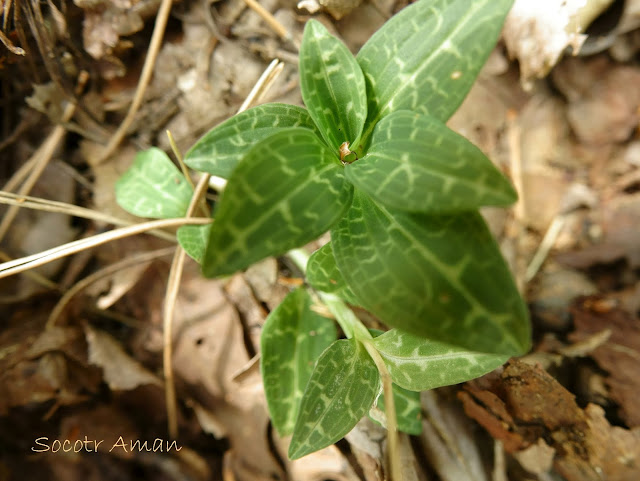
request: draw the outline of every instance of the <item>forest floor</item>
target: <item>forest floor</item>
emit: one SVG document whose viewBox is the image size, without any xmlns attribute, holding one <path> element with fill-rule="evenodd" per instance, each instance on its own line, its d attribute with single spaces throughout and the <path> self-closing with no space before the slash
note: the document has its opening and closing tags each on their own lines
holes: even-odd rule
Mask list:
<svg viewBox="0 0 640 481">
<path fill-rule="evenodd" d="M 534 347 L 529 354 L 476 381 L 423 393 L 423 434 L 400 439 L 406 480 L 585 480 L 634 481 L 640 479 L 640 184 L 640 36 L 637 29 L 617 38 L 612 47 L 583 56 L 565 57 L 544 77 L 523 90 L 518 62 L 509 59 L 503 42 L 498 45 L 470 94 L 448 125 L 478 145 L 514 182 L 522 198 L 514 209 L 488 209 L 483 212 L 517 278 L 532 312 Z M 128 480 L 261 481 L 381 480 L 384 472 L 384 431 L 366 418 L 342 442 L 292 463 L 286 458 L 286 443 L 270 427 L 258 366 L 260 330 L 266 316 L 301 279 L 286 259 L 268 259 L 226 280 L 205 280 L 192 260 L 186 262 L 175 309 L 172 368 L 178 400 L 179 430 L 174 445 L 168 433 L 163 370 L 163 305 L 175 241 L 144 234 L 120 239 L 0 281 L 0 480 L 124 481 Z M 289 0 L 260 1 L 289 36 L 285 39 L 242 0 L 174 2 L 152 75 L 139 109 L 114 143 L 141 81 L 160 0 L 75 0 L 71 2 L 25 0 L 17 5 L 3 1 L 3 43 L 24 48 L 24 56 L 1 48 L 0 201 L 34 208 L 0 207 L 1 261 L 29 255 L 113 229 L 114 219 L 124 223 L 141 222 L 117 206 L 113 187 L 138 152 L 154 145 L 171 153 L 167 129 L 183 153 L 205 132 L 237 111 L 273 58 L 282 60 L 282 71 L 260 100 L 299 104 L 297 49 L 308 13 Z M 338 20 L 323 12 L 314 14 L 355 52 L 406 0 L 364 2 Z M 42 210 L 43 202 L 24 203 L 24 195 L 61 202 L 57 211 Z"/>
</svg>

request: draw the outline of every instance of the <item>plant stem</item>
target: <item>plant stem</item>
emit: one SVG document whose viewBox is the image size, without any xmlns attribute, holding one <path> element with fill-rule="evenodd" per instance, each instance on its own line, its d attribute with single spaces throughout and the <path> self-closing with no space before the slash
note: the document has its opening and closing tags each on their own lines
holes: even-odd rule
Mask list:
<svg viewBox="0 0 640 481">
<path fill-rule="evenodd" d="M 354 337 L 362 343 L 373 360 L 379 372 L 382 382 L 385 405 L 386 423 L 388 434 L 388 448 L 391 477 L 392 481 L 402 481 L 402 476 L 398 448 L 397 418 L 393 394 L 391 377 L 380 354 L 372 343 L 373 336 L 341 298 L 333 294 L 317 291 L 318 296 L 334 316 L 336 320 L 348 338 Z M 308 253 L 302 249 L 295 249 L 288 252 L 287 256 L 294 262 L 301 271 L 305 273 L 309 257 Z"/>
<path fill-rule="evenodd" d="M 388 436 L 388 445 L 389 463 L 392 481 L 402 481 L 402 476 L 398 446 L 397 416 L 393 394 L 392 385 L 392 379 L 380 354 L 370 340 L 362 342 L 376 365 L 380 374 L 383 387 L 383 392 L 385 405 L 386 425 Z"/>
</svg>

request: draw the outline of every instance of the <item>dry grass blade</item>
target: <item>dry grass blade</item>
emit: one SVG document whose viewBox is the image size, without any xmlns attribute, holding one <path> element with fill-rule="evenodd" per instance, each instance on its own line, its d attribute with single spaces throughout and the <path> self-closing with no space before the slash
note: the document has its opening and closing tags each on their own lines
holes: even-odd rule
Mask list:
<svg viewBox="0 0 640 481">
<path fill-rule="evenodd" d="M 150 82 L 157 57 L 159 53 L 162 41 L 172 5 L 172 0 L 162 0 L 157 16 L 149 48 L 134 97 L 126 116 L 110 140 L 98 163 L 104 162 L 115 150 L 122 141 L 133 121 L 142 103 L 145 92 Z"/>
<path fill-rule="evenodd" d="M 179 245 L 173 259 L 170 271 L 164 303 L 163 322 L 163 366 L 165 381 L 165 394 L 168 422 L 168 430 L 171 437 L 176 438 L 178 433 L 177 412 L 177 405 L 172 364 L 172 338 L 173 316 L 186 254 L 184 250 Z M 273 83 L 282 70 L 282 66 L 278 59 L 274 59 L 266 69 L 256 83 L 238 111 L 239 113 L 247 109 L 263 95 Z M 193 195 L 186 216 L 191 216 L 203 199 L 209 185 L 210 175 L 206 174 L 200 178 Z M 177 156 L 181 157 L 178 151 Z"/>
<path fill-rule="evenodd" d="M 63 126 L 57 125 L 34 155 L 33 168 L 29 176 L 18 192 L 19 194 L 24 195 L 28 194 L 31 190 L 44 170 L 58 145 L 65 135 L 66 131 Z M 11 224 L 17 215 L 19 206 L 11 206 L 0 223 L 0 240 L 5 236 Z M 63 123 L 71 119 L 75 111 L 75 104 L 69 104 L 65 109 L 62 120 Z"/>
<path fill-rule="evenodd" d="M 19 195 L 8 192 L 0 191 L 0 204 L 15 205 L 20 207 L 69 215 L 75 217 L 111 224 L 118 226 L 128 226 L 133 225 L 131 222 L 97 211 L 62 202 L 49 200 L 36 197 Z M 149 233 L 163 239 L 175 242 L 175 236 L 169 233 L 162 231 L 150 231 Z"/>
<path fill-rule="evenodd" d="M 147 222 L 117 229 L 84 239 L 77 240 L 36 254 L 0 264 L 0 278 L 8 277 L 45 264 L 78 252 L 119 239 L 133 235 L 147 232 L 151 230 L 190 224 L 203 225 L 210 223 L 211 219 L 195 218 L 176 218 L 174 219 L 164 219 Z"/>
<path fill-rule="evenodd" d="M 263 7 L 255 0 L 244 0 L 247 6 L 255 12 L 270 26 L 279 37 L 286 41 L 290 41 L 292 38 L 291 34 L 288 31 L 272 14 Z"/>
<path fill-rule="evenodd" d="M 135 255 L 101 269 L 82 279 L 73 286 L 63 295 L 49 315 L 46 325 L 47 330 L 53 328 L 56 322 L 72 298 L 77 294 L 95 282 L 108 277 L 124 269 L 156 259 L 170 254 L 175 250 L 173 246 L 168 248 L 160 249 Z"/>
</svg>

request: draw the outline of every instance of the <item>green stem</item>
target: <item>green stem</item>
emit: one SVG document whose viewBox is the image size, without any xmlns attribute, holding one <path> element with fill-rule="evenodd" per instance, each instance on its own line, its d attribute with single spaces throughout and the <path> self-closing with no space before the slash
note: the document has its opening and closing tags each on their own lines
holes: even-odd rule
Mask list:
<svg viewBox="0 0 640 481">
<path fill-rule="evenodd" d="M 348 306 L 344 302 L 341 298 L 333 294 L 320 291 L 316 291 L 321 300 L 333 315 L 347 337 L 350 338 L 355 337 L 360 340 L 368 340 L 372 338 L 371 334 Z M 292 260 L 303 273 L 306 273 L 306 268 L 310 255 L 302 249 L 295 249 L 288 252 L 287 256 Z"/>
<path fill-rule="evenodd" d="M 317 291 L 319 297 L 334 316 L 336 320 L 348 338 L 354 337 L 363 344 L 376 365 L 382 381 L 385 404 L 386 422 L 388 434 L 391 480 L 396 481 L 402 481 L 402 476 L 398 448 L 397 418 L 393 394 L 391 377 L 380 354 L 372 343 L 373 336 L 342 299 L 333 294 Z M 298 267 L 305 274 L 309 256 L 307 252 L 301 249 L 295 249 L 286 254 Z"/>
</svg>

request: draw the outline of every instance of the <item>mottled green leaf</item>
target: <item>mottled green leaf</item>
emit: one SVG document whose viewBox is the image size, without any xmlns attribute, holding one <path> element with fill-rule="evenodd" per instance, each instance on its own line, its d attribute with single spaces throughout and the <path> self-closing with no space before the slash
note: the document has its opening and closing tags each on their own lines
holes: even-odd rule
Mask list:
<svg viewBox="0 0 640 481">
<path fill-rule="evenodd" d="M 321 355 L 311 376 L 304 393 L 288 453 L 290 459 L 295 460 L 334 443 L 346 435 L 369 410 L 379 390 L 380 379 L 376 366 L 363 345 L 354 339 L 336 341 Z"/>
<path fill-rule="evenodd" d="M 516 355 L 526 352 L 530 343 L 530 329 L 526 307 L 517 290 L 510 273 L 491 234 L 479 213 L 469 212 L 452 215 L 438 215 L 416 214 L 393 210 L 374 203 L 367 195 L 356 189 L 352 206 L 332 231 L 333 252 L 338 266 L 348 284 L 364 306 L 388 325 L 428 338 L 482 352 Z"/>
<path fill-rule="evenodd" d="M 136 155 L 133 165 L 120 177 L 115 186 L 116 199 L 119 205 L 128 212 L 141 217 L 156 218 L 175 218 L 185 216 L 193 191 L 184 176 L 163 151 L 157 148 L 151 148 Z"/>
<path fill-rule="evenodd" d="M 197 262 L 201 263 L 203 258 L 208 239 L 210 234 L 211 224 L 205 225 L 184 225 L 179 228 L 176 236 L 179 243 L 188 255 Z"/>
<path fill-rule="evenodd" d="M 332 252 L 331 243 L 327 243 L 311 255 L 307 264 L 306 275 L 307 280 L 312 287 L 320 291 L 332 293 L 351 304 L 358 305 L 358 301 L 344 279 L 337 266 Z"/>
<path fill-rule="evenodd" d="M 364 73 L 369 101 L 368 110 L 368 125 L 372 128 L 378 119 L 396 110 L 409 110 L 430 115 L 445 122 L 456 110 L 468 92 L 481 68 L 498 39 L 504 19 L 514 0 L 421 0 L 402 10 L 383 25 L 362 48 L 356 58 Z"/>
<path fill-rule="evenodd" d="M 330 34 L 322 24 L 315 20 L 311 20 L 306 23 L 300 51 L 300 73 L 301 91 L 304 102 L 327 143 L 336 154 L 343 142 L 353 143 L 359 138 L 367 113 L 366 93 L 363 74 L 354 57 L 342 42 Z"/>
<path fill-rule="evenodd" d="M 310 309 L 312 300 L 304 288 L 299 288 L 289 294 L 275 310 L 270 313 L 263 327 L 261 337 L 261 370 L 267 403 L 273 424 L 280 435 L 291 434 L 295 424 L 302 395 L 313 370 L 314 364 L 322 353 L 338 337 L 334 322 L 321 316 Z"/>
<path fill-rule="evenodd" d="M 413 391 L 429 390 L 438 387 L 460 383 L 479 377 L 495 369 L 503 364 L 509 359 L 508 355 L 474 352 L 452 345 L 426 339 L 396 329 L 392 329 L 373 340 L 373 344 L 381 355 L 394 382 L 403 388 Z"/>
<path fill-rule="evenodd" d="M 215 212 L 215 220 L 204 257 L 203 272 L 210 277 L 231 274 L 269 256 L 278 255 L 313 240 L 327 230 L 340 218 L 351 201 L 353 187 L 344 177 L 344 170 L 341 163 L 312 131 L 300 128 L 284 129 L 255 145 L 233 172 Z"/>
<path fill-rule="evenodd" d="M 345 167 L 346 176 L 353 184 L 366 192 L 380 203 L 401 210 L 425 212 L 449 212 L 467 210 L 487 205 L 504 206 L 513 203 L 517 198 L 517 194 L 504 176 L 478 148 L 435 118 L 406 111 L 397 111 L 382 119 L 375 128 L 367 155 Z"/>
<path fill-rule="evenodd" d="M 405 389 L 393 383 L 392 388 L 396 413 L 397 426 L 400 431 L 415 435 L 419 435 L 422 430 L 420 393 Z M 386 410 L 384 402 L 384 393 L 381 392 L 369 414 L 373 420 L 386 427 Z"/>
<path fill-rule="evenodd" d="M 194 146 L 186 153 L 185 162 L 191 168 L 228 179 L 236 165 L 253 145 L 285 128 L 294 127 L 304 127 L 319 133 L 314 123 L 306 109 L 297 106 L 275 103 L 269 103 L 252 108 L 236 115 L 215 127 L 198 140 Z"/>
</svg>

